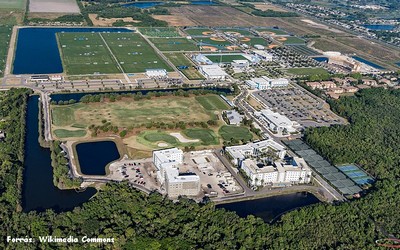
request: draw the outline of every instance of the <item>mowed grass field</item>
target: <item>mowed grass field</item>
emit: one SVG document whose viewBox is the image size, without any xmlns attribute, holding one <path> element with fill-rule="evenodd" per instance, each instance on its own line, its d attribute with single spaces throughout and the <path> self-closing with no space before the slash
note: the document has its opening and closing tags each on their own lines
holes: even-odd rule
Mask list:
<svg viewBox="0 0 400 250">
<path fill-rule="evenodd" d="M 150 41 L 161 51 L 199 51 L 199 47 L 191 40 L 184 38 L 150 38 Z"/>
<path fill-rule="evenodd" d="M 185 69 L 179 69 L 188 79 L 193 80 L 200 80 L 205 79 L 203 75 L 197 70 L 194 67 L 194 65 L 184 54 L 180 53 L 165 53 L 164 55 L 169 59 L 171 63 L 175 65 L 177 67 L 182 66 L 186 66 L 189 68 Z"/>
<path fill-rule="evenodd" d="M 213 55 L 206 55 L 206 57 L 212 61 L 214 63 L 221 63 L 219 62 L 226 63 L 230 63 L 234 60 L 247 60 L 243 55 L 237 54 L 231 54 L 233 55 L 226 54 L 218 55 L 220 54 L 217 54 Z"/>
<path fill-rule="evenodd" d="M 228 29 L 219 28 L 221 29 L 216 29 L 222 32 L 233 32 L 238 33 L 244 36 L 252 36 L 253 34 L 247 29 L 242 29 L 236 28 L 238 29 L 230 28 L 226 28 Z"/>
<path fill-rule="evenodd" d="M 153 37 L 163 38 L 168 37 L 181 37 L 181 36 L 177 30 L 175 29 L 177 28 L 169 27 L 147 27 L 145 28 L 139 28 L 139 30 L 144 36 Z"/>
<path fill-rule="evenodd" d="M 199 37 L 195 38 L 197 42 L 201 43 L 206 44 L 217 46 L 222 46 L 224 47 L 233 45 L 228 41 L 224 40 L 223 41 L 213 40 L 212 38 L 208 37 Z"/>
<path fill-rule="evenodd" d="M 0 26 L 0 45 L 1 43 L 0 50 L 0 77 L 4 75 L 4 71 L 6 63 L 8 50 L 11 36 L 12 31 L 12 27 L 8 26 Z"/>
<path fill-rule="evenodd" d="M 61 50 L 63 64 L 67 74 L 77 75 L 82 74 L 91 74 L 98 73 L 102 74 L 121 73 L 103 41 L 98 33 L 58 33 L 57 35 L 59 46 Z"/>
<path fill-rule="evenodd" d="M 321 75 L 330 74 L 323 68 L 292 68 L 288 69 L 284 69 L 284 71 L 290 74 L 295 75 Z"/>
<path fill-rule="evenodd" d="M 247 141 L 251 140 L 253 137 L 253 136 L 247 127 L 244 127 L 232 126 L 225 125 L 221 127 L 218 132 L 224 140 L 229 140 L 234 139 L 238 140 Z"/>
<path fill-rule="evenodd" d="M 72 130 L 60 129 L 56 129 L 55 131 L 54 129 L 54 134 L 59 138 L 79 137 L 83 137 L 86 136 L 87 132 L 86 131 L 81 129 L 82 130 Z"/>
<path fill-rule="evenodd" d="M 119 127 L 127 127 L 131 125 L 142 124 L 146 124 L 150 122 L 161 122 L 170 123 L 178 121 L 207 121 L 213 118 L 214 114 L 209 111 L 221 110 L 225 107 L 221 98 L 216 95 L 208 95 L 198 101 L 197 97 L 180 97 L 172 96 L 155 98 L 148 100 L 135 101 L 130 98 L 123 98 L 122 100 L 114 102 L 88 103 L 78 103 L 70 105 L 52 105 L 52 121 L 54 129 L 69 129 L 74 127 L 77 122 L 83 127 L 88 127 L 93 124 L 101 126 L 103 118 L 104 119 Z"/>
<path fill-rule="evenodd" d="M 289 36 L 291 37 L 285 37 L 286 39 L 283 43 L 286 45 L 295 44 L 293 45 L 298 45 L 305 44 L 305 40 L 299 38 L 294 36 Z"/>
<path fill-rule="evenodd" d="M 58 33 L 57 35 L 64 66 L 68 74 L 72 75 L 89 74 L 104 74 L 121 73 L 118 62 L 126 73 L 134 73 L 145 72 L 146 69 L 155 68 L 162 68 L 172 72 L 172 69 L 152 48 L 139 34 L 135 33 Z"/>
<path fill-rule="evenodd" d="M 257 28 L 255 29 L 259 32 L 265 32 L 274 33 L 272 34 L 270 35 L 288 35 L 288 33 L 283 30 L 279 29 L 267 28 Z"/>
<path fill-rule="evenodd" d="M 185 29 L 184 32 L 191 36 L 207 36 L 207 35 L 203 33 L 205 32 L 209 32 L 214 33 L 211 29 L 205 28 L 187 28 L 189 29 Z"/>
<path fill-rule="evenodd" d="M 269 42 L 266 40 L 260 37 L 246 37 L 249 39 L 242 39 L 240 42 L 240 43 L 249 45 L 253 46 L 257 44 L 260 45 L 266 46 L 269 45 Z M 249 41 L 247 40 L 250 39 Z"/>
<path fill-rule="evenodd" d="M 0 0 L 0 9 L 25 9 L 26 4 L 26 0 Z"/>
</svg>

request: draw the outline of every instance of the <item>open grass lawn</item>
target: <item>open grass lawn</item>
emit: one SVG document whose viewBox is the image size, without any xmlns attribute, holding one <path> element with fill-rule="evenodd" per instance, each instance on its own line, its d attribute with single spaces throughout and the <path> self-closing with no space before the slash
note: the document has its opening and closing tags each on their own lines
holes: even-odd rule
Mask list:
<svg viewBox="0 0 400 250">
<path fill-rule="evenodd" d="M 10 26 L 0 26 L 0 71 L 0 77 L 3 76 L 6 63 L 8 50 L 11 36 L 12 31 L 12 27 Z"/>
<path fill-rule="evenodd" d="M 190 128 L 192 129 L 187 129 L 183 131 L 182 131 L 185 136 L 189 138 L 201 140 L 203 145 L 214 145 L 219 144 L 219 140 L 217 134 L 216 136 L 215 132 L 209 129 L 195 128 Z"/>
<path fill-rule="evenodd" d="M 305 40 L 299 38 L 294 36 L 289 36 L 291 37 L 285 37 L 286 39 L 283 43 L 286 45 L 294 44 L 297 45 L 305 44 Z"/>
<path fill-rule="evenodd" d="M 83 137 L 88 133 L 84 130 L 71 130 L 61 129 L 58 129 L 54 130 L 55 135 L 59 138 L 80 137 Z"/>
<path fill-rule="evenodd" d="M 189 68 L 185 69 L 179 69 L 188 79 L 193 80 L 200 80 L 205 79 L 203 75 L 197 70 L 194 67 L 194 65 L 184 54 L 180 53 L 165 53 L 164 55 L 177 67 L 182 66 L 186 66 Z"/>
<path fill-rule="evenodd" d="M 221 28 L 222 29 L 217 29 L 223 32 L 234 32 L 239 33 L 244 36 L 252 36 L 253 34 L 247 29 L 233 28 L 229 28 L 225 29 Z"/>
<path fill-rule="evenodd" d="M 158 132 L 154 133 L 145 133 L 143 136 L 144 139 L 150 142 L 160 142 L 162 141 L 172 145 L 176 145 L 178 144 L 178 140 L 174 137 L 170 135 L 163 132 Z"/>
<path fill-rule="evenodd" d="M 328 74 L 328 73 L 325 69 L 321 68 L 291 68 L 289 69 L 284 69 L 287 73 L 295 75 L 321 75 Z"/>
<path fill-rule="evenodd" d="M 247 141 L 251 140 L 253 137 L 253 136 L 249 130 L 245 127 L 231 126 L 225 125 L 221 127 L 218 132 L 224 140 L 229 140 L 233 139 Z"/>
<path fill-rule="evenodd" d="M 0 0 L 0 9 L 25 9 L 26 4 L 26 0 Z"/>
<path fill-rule="evenodd" d="M 191 40 L 184 38 L 150 38 L 150 40 L 159 50 L 164 51 L 198 51 L 199 47 Z"/>
<path fill-rule="evenodd" d="M 154 98 L 150 100 L 145 99 L 136 101 L 130 98 L 123 98 L 122 100 L 114 102 L 88 103 L 79 103 L 68 105 L 52 105 L 52 122 L 56 129 L 70 127 L 78 123 L 81 127 L 85 126 L 88 127 L 92 124 L 101 125 L 104 119 L 119 127 L 126 127 L 137 124 L 146 124 L 152 121 L 170 123 L 180 121 L 207 121 L 213 118 L 214 114 L 208 110 L 222 109 L 225 105 L 220 97 L 216 95 L 208 95 L 201 99 L 201 103 L 196 99 L 199 97 L 181 97 L 171 96 Z M 204 103 L 208 103 L 213 109 L 203 108 Z"/>
<path fill-rule="evenodd" d="M 89 74 L 98 73 L 103 74 L 120 73 L 116 59 L 126 73 L 132 73 L 145 72 L 146 69 L 153 68 L 163 68 L 172 71 L 171 67 L 165 62 L 139 34 L 135 33 L 58 33 L 57 35 L 64 65 L 68 74 Z M 112 55 L 115 55 L 116 61 Z"/>
<path fill-rule="evenodd" d="M 219 62 L 226 63 L 230 63 L 234 60 L 247 60 L 243 55 L 239 54 L 231 54 L 233 55 L 228 54 L 224 54 L 218 55 L 220 54 L 217 54 L 213 55 L 207 55 L 205 56 L 213 62 L 216 63 L 221 63 Z"/>
<path fill-rule="evenodd" d="M 195 38 L 197 42 L 208 45 L 213 46 L 215 46 L 221 49 L 223 49 L 223 47 L 231 46 L 232 44 L 228 41 L 224 40 L 224 41 L 213 40 L 212 38 L 208 37 L 198 37 L 196 38 Z"/>
<path fill-rule="evenodd" d="M 174 71 L 153 49 L 139 34 L 135 33 L 105 33 L 107 34 L 102 34 L 105 40 L 122 67 L 126 73 L 132 73 L 145 72 L 146 69 L 162 68 L 168 71 Z"/>
<path fill-rule="evenodd" d="M 207 28 L 187 28 L 189 29 L 185 29 L 184 31 L 191 36 L 207 36 L 207 35 L 203 33 L 206 32 L 213 32 L 213 31 Z"/>
<path fill-rule="evenodd" d="M 177 28 L 169 27 L 148 27 L 144 28 L 139 28 L 139 31 L 144 35 L 150 37 L 181 37 L 181 36 L 176 29 Z"/>
<path fill-rule="evenodd" d="M 61 51 L 64 68 L 68 74 L 92 74 L 97 72 L 102 74 L 121 73 L 103 41 L 98 33 L 58 33 L 57 36 Z"/>
<path fill-rule="evenodd" d="M 288 35 L 288 33 L 283 30 L 279 29 L 267 28 L 256 28 L 257 31 L 262 32 L 270 32 L 275 34 L 273 35 Z"/>
<path fill-rule="evenodd" d="M 268 41 L 267 41 L 264 39 L 260 37 L 247 37 L 251 40 L 249 41 L 246 40 L 240 41 L 240 43 L 245 44 L 252 46 L 257 45 L 255 44 L 260 45 L 266 46 L 269 45 Z"/>
<path fill-rule="evenodd" d="M 205 109 L 210 111 L 219 110 L 225 110 L 230 108 L 226 102 L 220 97 L 216 95 L 208 95 L 204 96 L 197 96 L 196 98 L 197 102 L 201 104 L 204 108 Z"/>
</svg>

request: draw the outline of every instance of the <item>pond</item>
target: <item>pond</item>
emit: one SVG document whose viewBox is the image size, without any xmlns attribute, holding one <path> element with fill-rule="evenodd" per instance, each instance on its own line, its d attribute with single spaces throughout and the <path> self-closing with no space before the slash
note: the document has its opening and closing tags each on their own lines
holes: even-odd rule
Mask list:
<svg viewBox="0 0 400 250">
<path fill-rule="evenodd" d="M 312 57 L 313 59 L 319 62 L 328 62 L 328 58 L 326 57 Z"/>
<path fill-rule="evenodd" d="M 124 7 L 134 7 L 144 9 L 165 4 L 164 2 L 148 1 L 150 2 L 137 2 L 125 4 L 121 5 Z"/>
<path fill-rule="evenodd" d="M 384 31 L 390 31 L 395 29 L 395 25 L 379 24 L 366 24 L 362 26 L 364 27 L 371 30 Z"/>
<path fill-rule="evenodd" d="M 376 69 L 384 69 L 383 67 L 372 62 L 360 57 L 356 56 L 352 56 L 352 58 L 354 58 L 356 60 L 366 64 Z"/>
<path fill-rule="evenodd" d="M 218 4 L 212 1 L 190 1 L 190 4 L 193 5 L 216 5 Z"/>
<path fill-rule="evenodd" d="M 76 145 L 76 150 L 80 167 L 81 173 L 87 175 L 106 175 L 106 165 L 120 158 L 120 154 L 114 141 L 98 141 L 96 142 L 90 142 L 80 143 Z"/>
<path fill-rule="evenodd" d="M 18 34 L 18 40 L 17 40 L 13 66 L 13 74 L 41 74 L 62 73 L 63 71 L 62 63 L 56 37 L 56 33 L 65 32 L 131 32 L 133 31 L 123 28 L 20 28 Z"/>
<path fill-rule="evenodd" d="M 96 189 L 92 188 L 85 189 L 87 190 L 79 193 L 74 190 L 61 190 L 54 186 L 53 181 L 53 170 L 51 165 L 50 150 L 46 148 L 42 148 L 38 141 L 39 134 L 38 131 L 38 114 L 39 110 L 38 105 L 38 96 L 33 96 L 29 98 L 28 103 L 26 121 L 25 155 L 22 194 L 22 206 L 24 211 L 26 212 L 34 210 L 40 212 L 46 209 L 52 209 L 58 212 L 71 210 L 75 207 L 80 205 L 88 200 L 96 193 Z"/>
<path fill-rule="evenodd" d="M 246 217 L 249 215 L 253 215 L 262 218 L 265 222 L 269 222 L 273 221 L 278 218 L 284 213 L 294 209 L 318 203 L 320 202 L 313 194 L 307 193 L 296 193 L 292 194 L 269 197 L 253 200 L 236 202 L 234 203 L 222 204 L 215 206 L 218 208 L 224 208 L 228 210 L 236 212 L 240 217 Z"/>
</svg>

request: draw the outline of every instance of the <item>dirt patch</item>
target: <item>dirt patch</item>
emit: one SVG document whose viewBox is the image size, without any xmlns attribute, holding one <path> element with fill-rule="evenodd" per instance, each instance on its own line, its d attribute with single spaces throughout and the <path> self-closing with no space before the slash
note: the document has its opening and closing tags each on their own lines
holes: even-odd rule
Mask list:
<svg viewBox="0 0 400 250">
<path fill-rule="evenodd" d="M 226 47 L 229 51 L 230 50 L 234 51 L 239 49 L 239 47 L 237 46 L 228 46 Z"/>
<path fill-rule="evenodd" d="M 183 16 L 177 15 L 152 15 L 152 17 L 158 20 L 165 21 L 170 25 L 168 26 L 179 26 L 177 27 L 184 26 L 195 26 L 196 24 L 189 19 Z"/>
<path fill-rule="evenodd" d="M 274 5 L 270 4 L 251 3 L 249 4 L 253 4 L 256 9 L 263 11 L 270 10 L 283 12 L 287 12 L 286 10 Z"/>
<path fill-rule="evenodd" d="M 225 39 L 217 37 L 211 37 L 210 39 L 214 41 L 218 41 L 222 42 L 227 41 Z"/>
<path fill-rule="evenodd" d="M 135 20 L 131 17 L 121 18 L 106 18 L 98 17 L 98 15 L 96 14 L 89 14 L 89 17 L 91 21 L 92 21 L 94 26 L 107 27 L 111 27 L 114 22 L 118 21 L 122 20 L 120 21 L 129 22 L 138 23 L 141 21 Z"/>
<path fill-rule="evenodd" d="M 288 39 L 285 37 L 280 37 L 275 39 L 277 40 L 283 42 L 281 41 L 285 41 Z"/>
<path fill-rule="evenodd" d="M 215 33 L 211 31 L 205 31 L 201 33 L 206 36 L 212 35 Z"/>
<path fill-rule="evenodd" d="M 273 45 L 269 45 L 268 48 L 271 49 L 279 46 L 275 44 L 271 44 Z"/>
<path fill-rule="evenodd" d="M 307 23 L 309 26 L 321 29 L 323 29 L 331 31 L 335 33 L 343 33 L 343 32 L 337 29 L 329 27 L 329 26 L 323 24 L 317 23 L 311 20 L 307 19 L 303 19 L 300 21 Z"/>
<path fill-rule="evenodd" d="M 215 47 L 211 46 L 201 46 L 203 50 L 215 51 L 219 50 Z"/>
<path fill-rule="evenodd" d="M 160 142 L 162 143 L 158 143 L 157 146 L 160 147 L 168 147 L 168 144 L 166 143 Z"/>
<path fill-rule="evenodd" d="M 251 39 L 247 37 L 240 39 L 241 42 L 247 42 L 251 41 Z"/>
</svg>

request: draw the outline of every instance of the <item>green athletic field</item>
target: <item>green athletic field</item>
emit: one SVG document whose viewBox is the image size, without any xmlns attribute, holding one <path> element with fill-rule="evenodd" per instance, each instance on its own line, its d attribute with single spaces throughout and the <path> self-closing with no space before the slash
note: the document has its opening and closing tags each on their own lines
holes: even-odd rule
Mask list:
<svg viewBox="0 0 400 250">
<path fill-rule="evenodd" d="M 150 41 L 161 51 L 198 51 L 199 49 L 195 43 L 191 40 L 184 38 L 150 38 Z"/>
<path fill-rule="evenodd" d="M 293 44 L 298 45 L 305 44 L 305 41 L 304 40 L 297 37 L 291 36 L 290 37 L 286 37 L 287 41 L 286 39 L 283 43 L 286 45 Z"/>
<path fill-rule="evenodd" d="M 181 37 L 181 36 L 175 28 L 171 27 L 149 27 L 145 28 L 139 28 L 139 31 L 145 36 L 152 37 L 156 37 L 160 38 L 165 37 Z"/>
<path fill-rule="evenodd" d="M 169 59 L 171 63 L 175 65 L 177 67 L 182 66 L 186 66 L 189 68 L 185 69 L 179 69 L 188 79 L 193 80 L 200 80 L 205 79 L 201 73 L 197 70 L 194 67 L 194 65 L 184 54 L 180 53 L 165 53 L 164 55 Z"/>
<path fill-rule="evenodd" d="M 172 71 L 171 67 L 165 62 L 139 34 L 133 33 L 58 33 L 57 35 L 62 57 L 64 67 L 67 73 L 72 75 L 87 74 L 99 74 L 122 73 L 116 61 L 116 59 L 126 73 L 132 73 L 145 72 L 146 69 L 153 68 L 163 68 L 168 71 Z"/>
<path fill-rule="evenodd" d="M 26 4 L 26 0 L 0 0 L 0 10 L 3 9 L 25 9 Z"/>
<path fill-rule="evenodd" d="M 205 96 L 197 96 L 196 99 L 206 110 L 211 110 L 209 111 L 218 110 L 225 110 L 230 108 L 226 102 L 220 97 L 216 95 L 209 95 Z"/>
<path fill-rule="evenodd" d="M 0 26 L 0 45 L 1 43 L 0 50 L 0 77 L 3 76 L 6 62 L 7 58 L 7 56 L 10 40 L 11 35 L 12 31 L 12 27 L 6 26 Z"/>
<path fill-rule="evenodd" d="M 206 28 L 188 28 L 184 30 L 185 32 L 191 36 L 210 36 L 202 33 L 204 32 L 214 32 L 210 29 Z"/>
<path fill-rule="evenodd" d="M 212 45 L 219 46 L 224 46 L 224 47 L 232 45 L 229 41 L 218 41 L 211 39 L 213 38 L 207 37 L 199 37 L 195 38 L 197 42 L 202 43 L 208 44 L 212 46 Z"/>
<path fill-rule="evenodd" d="M 235 32 L 239 33 L 244 36 L 252 36 L 253 34 L 247 29 L 243 29 L 227 28 L 218 28 L 219 31 L 224 32 Z"/>
<path fill-rule="evenodd" d="M 257 44 L 260 45 L 266 46 L 269 45 L 268 41 L 260 37 L 247 37 L 251 40 L 250 41 L 246 41 L 244 40 L 240 41 L 240 43 L 249 45 L 253 46 Z"/>
<path fill-rule="evenodd" d="M 279 29 L 267 28 L 256 28 L 257 31 L 262 32 L 271 32 L 275 34 L 276 35 L 288 35 L 288 33 L 283 30 Z"/>
<path fill-rule="evenodd" d="M 284 69 L 284 71 L 290 74 L 295 75 L 321 75 L 330 74 L 325 69 L 321 68 L 291 68 L 289 69 Z"/>
<path fill-rule="evenodd" d="M 212 61 L 214 63 L 230 63 L 234 60 L 247 60 L 243 55 L 237 54 L 231 54 L 233 55 L 226 54 L 218 55 L 220 54 L 216 54 L 214 55 L 206 55 L 206 57 Z"/>
<path fill-rule="evenodd" d="M 185 136 L 192 139 L 197 139 L 201 140 L 202 144 L 205 145 L 214 145 L 219 144 L 219 140 L 218 137 L 213 130 L 209 129 L 195 128 L 191 128 L 183 131 L 182 131 Z"/>
<path fill-rule="evenodd" d="M 231 126 L 225 125 L 221 127 L 218 132 L 220 134 L 223 139 L 228 141 L 232 139 L 240 140 L 244 141 L 248 141 L 252 139 L 254 137 L 253 136 L 249 130 L 245 127 Z"/>
<path fill-rule="evenodd" d="M 84 130 L 72 130 L 60 129 L 56 129 L 55 131 L 54 129 L 54 134 L 59 138 L 79 137 L 83 137 L 85 136 L 87 132 Z"/>
</svg>

